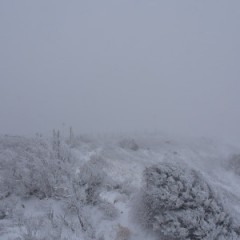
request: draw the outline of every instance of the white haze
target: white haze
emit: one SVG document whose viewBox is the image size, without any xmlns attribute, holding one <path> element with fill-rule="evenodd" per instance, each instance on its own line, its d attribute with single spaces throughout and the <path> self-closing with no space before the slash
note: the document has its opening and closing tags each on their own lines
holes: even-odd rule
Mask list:
<svg viewBox="0 0 240 240">
<path fill-rule="evenodd" d="M 215 137 L 222 140 L 240 143 L 240 93 L 240 4 L 239 0 L 214 0 L 210 1 L 176 0 L 165 1 L 151 0 L 108 0 L 76 1 L 48 0 L 34 1 L 27 0 L 16 1 L 0 0 L 0 134 L 33 134 L 37 132 L 46 133 L 54 128 L 61 127 L 63 122 L 67 126 L 72 126 L 78 132 L 91 133 L 133 131 L 152 131 L 159 130 L 183 135 Z"/>
</svg>

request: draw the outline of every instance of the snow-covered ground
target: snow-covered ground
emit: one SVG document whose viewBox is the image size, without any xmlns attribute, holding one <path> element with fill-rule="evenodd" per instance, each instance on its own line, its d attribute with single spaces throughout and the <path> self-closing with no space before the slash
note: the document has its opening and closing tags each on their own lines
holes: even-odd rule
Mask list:
<svg viewBox="0 0 240 240">
<path fill-rule="evenodd" d="M 57 141 L 38 138 L 33 140 L 19 137 L 0 137 L 0 144 L 0 236 L 0 240 L 46 239 L 87 239 L 110 240 L 148 240 L 161 239 L 155 233 L 145 229 L 135 221 L 133 211 L 136 197 L 143 185 L 143 173 L 146 168 L 162 163 L 170 163 L 197 171 L 211 188 L 216 198 L 230 217 L 235 228 L 239 230 L 240 222 L 240 176 L 235 169 L 240 166 L 240 159 L 235 161 L 236 167 L 231 166 L 231 160 L 240 153 L 239 148 L 205 139 L 177 139 L 155 134 L 148 134 L 144 136 L 110 137 L 82 137 L 64 140 L 56 144 Z M 37 189 L 33 184 L 39 184 Z M 52 163 L 52 161 L 59 161 L 59 163 Z M 37 176 L 38 172 L 42 173 Z"/>
</svg>

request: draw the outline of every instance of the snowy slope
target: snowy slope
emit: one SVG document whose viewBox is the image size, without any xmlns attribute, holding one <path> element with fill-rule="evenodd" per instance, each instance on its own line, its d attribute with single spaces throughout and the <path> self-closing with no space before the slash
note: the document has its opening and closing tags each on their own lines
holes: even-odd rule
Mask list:
<svg viewBox="0 0 240 240">
<path fill-rule="evenodd" d="M 49 196 L 42 198 L 36 196 L 28 197 L 13 193 L 6 195 L 0 199 L 0 207 L 4 213 L 7 208 L 11 208 L 10 213 L 0 219 L 0 239 L 72 239 L 127 240 L 159 239 L 150 232 L 144 230 L 134 222 L 131 211 L 134 197 L 141 187 L 143 183 L 142 175 L 145 168 L 161 162 L 167 162 L 176 163 L 199 171 L 214 191 L 217 197 L 232 218 L 237 227 L 240 222 L 240 176 L 227 167 L 230 158 L 235 154 L 240 153 L 240 149 L 230 146 L 204 139 L 198 140 L 178 140 L 158 135 L 148 135 L 144 136 L 118 137 L 79 138 L 71 145 L 68 141 L 64 146 L 73 160 L 70 169 L 72 177 L 80 176 L 80 180 L 89 178 L 89 174 L 98 180 L 98 189 L 93 192 L 98 200 L 94 203 L 84 205 L 85 201 L 79 208 L 82 215 L 86 216 L 88 226 L 86 232 L 82 230 L 76 214 L 76 210 L 70 211 L 70 203 L 73 199 L 71 191 L 66 193 L 63 197 Z M 18 160 L 18 154 L 22 156 L 19 152 L 24 148 L 24 154 L 30 150 L 26 149 L 30 140 L 22 138 L 11 140 L 7 137 L 1 137 L 0 146 L 0 163 L 4 162 L 8 158 Z M 4 181 L 4 164 L 1 164 L 1 183 L 8 184 Z M 133 139 L 138 149 L 133 148 Z M 39 153 L 41 149 L 29 157 Z M 38 141 L 33 148 L 37 148 Z M 49 140 L 43 140 L 50 144 Z M 86 182 L 85 187 L 90 183 Z"/>
</svg>

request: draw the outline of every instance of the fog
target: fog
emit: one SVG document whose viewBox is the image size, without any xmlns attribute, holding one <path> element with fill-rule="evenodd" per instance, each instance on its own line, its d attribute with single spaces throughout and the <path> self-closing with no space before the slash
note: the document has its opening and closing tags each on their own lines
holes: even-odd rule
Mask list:
<svg viewBox="0 0 240 240">
<path fill-rule="evenodd" d="M 176 0 L 165 1 L 149 0 L 118 0 L 66 1 L 56 0 L 28 1 L 24 0 L 18 1 L 0 0 L 0 134 L 34 134 L 38 132 L 45 134 L 55 128 L 72 126 L 77 133 L 95 133 L 135 131 L 162 131 L 184 135 L 214 137 L 222 140 L 240 142 L 240 93 L 240 0 L 214 0 L 210 1 Z"/>
</svg>

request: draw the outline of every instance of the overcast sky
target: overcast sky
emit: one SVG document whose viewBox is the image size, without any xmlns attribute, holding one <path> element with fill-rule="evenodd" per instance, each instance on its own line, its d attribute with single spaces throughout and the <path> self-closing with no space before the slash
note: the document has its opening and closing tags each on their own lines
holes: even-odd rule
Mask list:
<svg viewBox="0 0 240 240">
<path fill-rule="evenodd" d="M 55 0 L 41 0 L 37 1 L 27 0 L 0 0 L 0 134 L 33 134 L 37 132 L 45 133 L 62 125 L 71 126 L 78 132 L 109 132 L 157 130 L 186 135 L 217 137 L 223 139 L 240 140 L 240 0 L 164 0 L 73 0 L 69 1 Z"/>
</svg>

